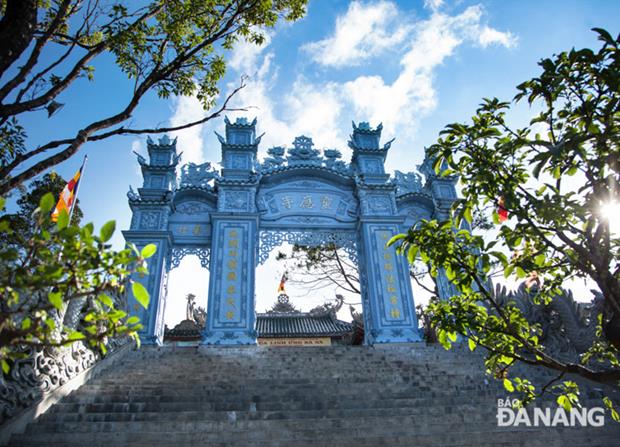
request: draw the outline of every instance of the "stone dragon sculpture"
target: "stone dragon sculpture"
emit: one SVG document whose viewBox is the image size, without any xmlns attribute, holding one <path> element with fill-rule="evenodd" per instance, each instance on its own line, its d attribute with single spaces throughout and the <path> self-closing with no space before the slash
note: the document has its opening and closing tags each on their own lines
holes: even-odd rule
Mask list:
<svg viewBox="0 0 620 447">
<path fill-rule="evenodd" d="M 596 334 L 598 317 L 604 310 L 604 298 L 599 292 L 593 291 L 594 297 L 591 303 L 576 302 L 571 291 L 565 291 L 561 294 L 556 296 L 547 304 L 535 302 L 537 287 L 527 288 L 525 282 L 520 285 L 516 291 L 507 291 L 506 287 L 497 285 L 495 289 L 495 297 L 500 306 L 515 305 L 530 323 L 539 324 L 542 330 L 541 343 L 545 346 L 547 351 L 565 360 L 576 360 L 578 356 L 588 350 L 597 338 Z"/>
</svg>

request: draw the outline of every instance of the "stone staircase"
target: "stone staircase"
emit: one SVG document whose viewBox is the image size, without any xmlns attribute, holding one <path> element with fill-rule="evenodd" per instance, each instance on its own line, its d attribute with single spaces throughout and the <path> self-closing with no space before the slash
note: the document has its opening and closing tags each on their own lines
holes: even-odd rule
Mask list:
<svg viewBox="0 0 620 447">
<path fill-rule="evenodd" d="M 15 446 L 195 446 L 402 446 L 606 446 L 620 446 L 620 424 L 614 423 L 608 414 L 604 427 L 551 428 L 498 427 L 496 422 L 497 400 L 508 396 L 496 381 L 486 379 L 481 372 L 482 358 L 462 347 L 448 353 L 439 347 L 416 344 L 372 347 L 265 348 L 145 347 L 128 355 L 122 367 L 102 374 L 65 398 L 26 429 L 25 433 L 13 436 L 10 445 Z M 542 382 L 546 377 L 543 371 L 537 375 Z M 599 399 L 591 406 L 601 406 Z"/>
</svg>

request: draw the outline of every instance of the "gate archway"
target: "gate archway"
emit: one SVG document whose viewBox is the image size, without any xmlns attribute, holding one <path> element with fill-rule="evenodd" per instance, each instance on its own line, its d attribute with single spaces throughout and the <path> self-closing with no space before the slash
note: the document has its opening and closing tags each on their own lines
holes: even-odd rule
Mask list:
<svg viewBox="0 0 620 447">
<path fill-rule="evenodd" d="M 144 343 L 161 343 L 163 338 L 163 315 L 166 303 L 167 272 L 187 254 L 197 254 L 209 271 L 207 322 L 203 337 L 203 344 L 255 344 L 255 267 L 266 260 L 272 248 L 284 242 L 312 246 L 331 243 L 343 248 L 358 265 L 365 323 L 365 344 L 420 341 L 406 259 L 385 245 L 388 239 L 423 218 L 443 217 L 456 197 L 453 179 L 435 176 L 427 159 L 420 167 L 426 178 L 424 185 L 418 173 L 385 173 L 384 165 L 391 143 L 380 144 L 382 126 L 373 129 L 366 123 L 354 124 L 349 146 L 353 152 L 351 163 L 343 162 L 339 150 L 316 150 L 310 138 L 303 136 L 295 138 L 292 148 L 276 147 L 269 149 L 262 163 L 256 158 L 261 137 L 256 137 L 256 122 L 240 118 L 233 124 L 225 117 L 226 136 L 218 135 L 222 151 L 221 171 L 216 171 L 209 163 L 184 165 L 177 183 L 176 169 L 180 159 L 175 142 L 164 135 L 157 143 L 148 138 L 149 161 L 138 155 L 144 179 L 143 188 L 127 193 L 133 214 L 131 228 L 123 233 L 127 241 L 140 247 L 153 242 L 159 249 L 150 261 L 148 278 L 134 278 L 143 282 L 152 296 L 148 309 L 143 309 L 130 297 L 131 312 L 142 319 L 144 327 L 140 335 Z"/>
</svg>

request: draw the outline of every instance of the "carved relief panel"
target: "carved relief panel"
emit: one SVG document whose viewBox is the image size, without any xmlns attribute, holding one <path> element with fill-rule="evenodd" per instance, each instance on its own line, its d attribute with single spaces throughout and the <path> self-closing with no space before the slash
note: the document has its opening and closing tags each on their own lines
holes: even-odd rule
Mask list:
<svg viewBox="0 0 620 447">
<path fill-rule="evenodd" d="M 329 183 L 316 181 L 296 181 L 287 184 L 267 187 L 260 190 L 258 194 L 257 206 L 263 222 L 288 222 L 294 224 L 327 224 L 331 222 L 352 223 L 357 219 L 357 201 L 352 192 L 342 188 L 338 189 Z"/>
</svg>

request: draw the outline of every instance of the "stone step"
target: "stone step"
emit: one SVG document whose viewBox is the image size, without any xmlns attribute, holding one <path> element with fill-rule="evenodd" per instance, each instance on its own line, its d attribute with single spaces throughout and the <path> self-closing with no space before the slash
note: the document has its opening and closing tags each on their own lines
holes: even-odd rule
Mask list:
<svg viewBox="0 0 620 447">
<path fill-rule="evenodd" d="M 183 445 L 207 445 L 211 447 L 261 446 L 280 447 L 319 447 L 323 446 L 356 447 L 376 446 L 437 447 L 471 447 L 475 446 L 512 447 L 516 446 L 539 447 L 564 447 L 568 445 L 575 447 L 611 447 L 617 444 L 617 434 L 601 434 L 593 429 L 551 429 L 543 430 L 518 429 L 475 430 L 439 434 L 426 432 L 422 430 L 413 435 L 396 432 L 389 435 L 372 436 L 364 432 L 362 427 L 362 433 L 338 430 L 330 432 L 307 430 L 301 432 L 283 434 L 251 431 L 245 432 L 236 432 L 230 435 L 215 433 L 174 431 L 165 433 L 157 432 L 126 432 L 106 433 L 103 437 L 98 433 L 44 433 L 15 437 L 10 444 L 14 447 L 22 447 L 47 445 L 70 447 L 104 447 L 124 445 L 135 447 L 177 447 Z"/>
<path fill-rule="evenodd" d="M 179 411 L 94 413 L 74 412 L 51 412 L 44 414 L 39 421 L 56 423 L 63 422 L 78 422 L 153 421 L 165 420 L 174 421 L 192 420 L 215 421 L 229 421 L 229 411 Z M 297 419 L 330 418 L 340 417 L 347 418 L 382 416 L 386 414 L 386 410 L 382 408 L 366 408 L 276 411 L 266 411 L 260 410 L 252 411 L 248 409 L 235 411 L 236 419 L 240 421 L 245 420 L 259 420 L 282 419 L 293 420 Z M 390 408 L 388 414 L 392 416 L 416 416 L 421 422 L 423 418 L 433 419 L 451 417 L 460 418 L 481 416 L 480 417 L 494 420 L 496 412 L 495 408 L 491 406 L 476 406 L 471 403 L 453 405 L 449 413 L 444 406 L 429 406 L 425 408 L 418 407 L 410 408 L 404 407 Z"/>
<path fill-rule="evenodd" d="M 206 421 L 202 420 L 168 421 L 94 422 L 64 422 L 60 424 L 46 423 L 37 424 L 29 429 L 29 433 L 105 433 L 128 432 L 158 432 L 165 433 L 177 431 L 188 432 L 223 433 L 232 438 L 238 433 L 243 434 L 254 433 L 255 439 L 275 433 L 302 433 L 310 430 L 323 432 L 327 434 L 333 431 L 345 430 L 353 434 L 374 436 L 389 435 L 395 432 L 414 435 L 423 427 L 426 434 L 438 434 L 460 432 L 467 433 L 469 427 L 493 430 L 496 424 L 488 419 L 484 420 L 480 415 L 458 415 L 464 417 L 446 419 L 438 418 L 423 418 L 419 421 L 419 416 L 395 416 L 388 413 L 380 416 L 353 418 L 330 418 L 298 419 L 238 420 L 233 423 L 228 421 Z M 610 433 L 613 427 L 590 427 L 600 434 Z"/>
<path fill-rule="evenodd" d="M 287 399 L 299 399 L 309 395 L 315 400 L 352 399 L 358 399 L 362 390 L 356 389 L 339 389 L 335 387 L 316 388 L 312 387 L 297 389 L 293 387 L 279 388 L 250 388 L 236 389 L 228 388 L 210 390 L 198 389 L 193 392 L 189 390 L 178 390 L 163 388 L 158 392 L 147 390 L 134 390 L 107 392 L 88 391 L 72 394 L 64 399 L 65 403 L 88 403 L 149 402 L 165 402 L 180 401 L 187 402 L 204 401 L 215 402 L 240 400 L 244 401 L 249 400 L 256 402 Z M 376 388 L 364 393 L 365 399 L 402 399 L 407 398 L 434 399 L 440 399 L 458 396 L 470 396 L 474 394 L 485 396 L 495 396 L 498 391 L 474 386 L 458 387 L 445 389 L 417 387 L 400 387 L 394 386 Z"/>
<path fill-rule="evenodd" d="M 272 411 L 315 410 L 330 409 L 347 409 L 356 408 L 362 405 L 366 408 L 411 408 L 427 406 L 434 403 L 442 408 L 472 402 L 472 396 L 451 397 L 440 400 L 424 398 L 377 399 L 373 400 L 366 399 L 362 396 L 346 399 L 316 400 L 309 396 L 302 399 L 291 398 L 278 400 L 260 401 L 256 403 L 257 410 Z M 94 403 L 88 404 L 62 402 L 56 405 L 54 412 L 82 412 L 103 413 L 126 412 L 165 411 L 245 411 L 253 401 L 249 396 L 246 401 L 222 400 L 216 401 L 196 400 L 198 401 L 141 402 Z M 496 406 L 496 399 L 489 399 L 486 405 Z M 359 402 L 363 399 L 364 403 Z"/>
<path fill-rule="evenodd" d="M 109 370 L 66 397 L 20 435 L 12 438 L 12 446 L 47 445 L 72 446 L 170 446 L 197 445 L 237 447 L 382 446 L 516 447 L 613 446 L 620 438 L 620 424 L 612 424 L 610 416 L 606 427 L 556 428 L 496 427 L 497 399 L 508 397 L 501 382 L 484 376 L 481 356 L 461 348 L 448 353 L 435 347 L 409 345 L 394 347 L 349 347 L 277 349 L 267 348 L 148 348 L 130 354 L 120 368 Z M 550 372 L 528 372 L 528 376 L 546 383 Z M 537 406 L 555 405 L 550 395 L 546 401 L 537 401 Z M 596 400 L 585 406 L 601 406 L 600 400 Z M 583 389 L 584 397 L 597 394 Z"/>
</svg>

